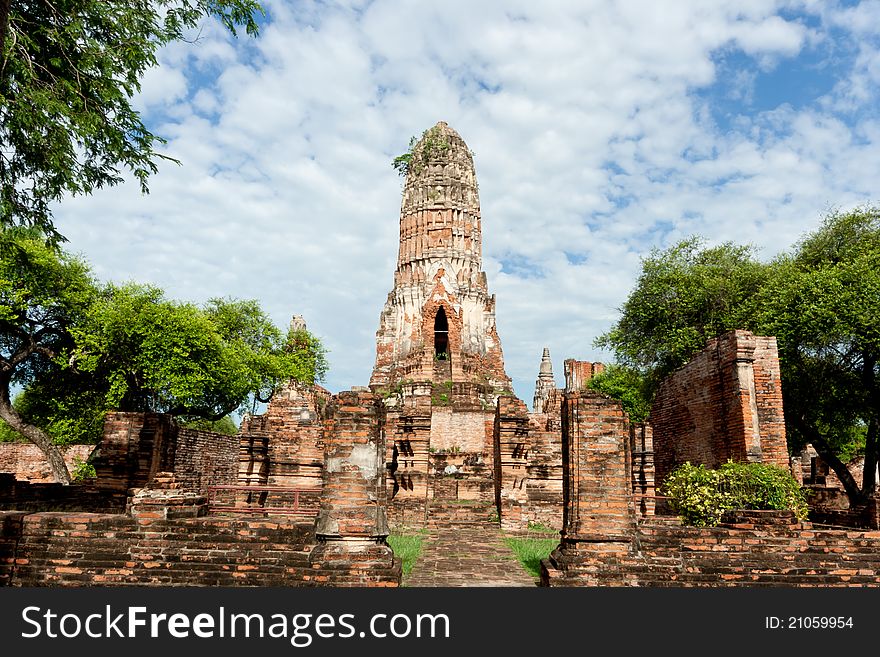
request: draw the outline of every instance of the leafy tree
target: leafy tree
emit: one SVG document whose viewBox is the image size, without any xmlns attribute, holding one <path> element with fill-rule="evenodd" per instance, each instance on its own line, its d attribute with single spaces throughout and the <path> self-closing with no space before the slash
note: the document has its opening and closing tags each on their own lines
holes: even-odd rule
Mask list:
<svg viewBox="0 0 880 657">
<path fill-rule="evenodd" d="M 290 379 L 308 383 L 315 383 L 324 380 L 328 367 L 325 350 L 319 339 L 307 331 L 291 328 L 284 336 L 261 310 L 257 302 L 252 300 L 213 299 L 208 302 L 205 310 L 227 342 L 235 348 L 256 378 L 251 381 L 251 411 L 257 402 L 268 402 L 279 381 Z"/>
<path fill-rule="evenodd" d="M 52 222 L 51 204 L 66 194 L 86 194 L 121 182 L 123 169 L 132 172 L 146 193 L 148 176 L 157 171 L 157 161 L 171 159 L 155 150 L 164 141 L 148 130 L 131 103 L 145 71 L 157 64 L 156 53 L 163 45 L 182 39 L 205 18 L 216 17 L 233 35 L 241 25 L 251 36 L 259 31 L 256 19 L 263 11 L 256 0 L 0 0 L 0 226 L 27 225 L 38 227 L 54 241 L 61 239 Z"/>
<path fill-rule="evenodd" d="M 168 301 L 156 287 L 128 284 L 123 286 L 107 285 L 84 322 L 73 329 L 78 347 L 72 359 L 79 370 L 90 372 L 97 380 L 106 384 L 106 407 L 120 410 L 165 412 L 184 419 L 203 418 L 216 421 L 236 410 L 243 410 L 249 400 L 257 396 L 265 400 L 280 382 L 291 379 L 312 383 L 324 376 L 327 367 L 323 349 L 317 339 L 304 332 L 303 342 L 292 345 L 254 301 L 212 299 L 203 310 L 191 304 Z"/>
<path fill-rule="evenodd" d="M 650 398 L 646 389 L 647 385 L 645 377 L 638 371 L 632 368 L 618 364 L 612 364 L 601 373 L 591 378 L 587 384 L 590 389 L 598 391 L 620 401 L 629 418 L 635 422 L 644 422 L 648 417 L 650 410 Z"/>
<path fill-rule="evenodd" d="M 778 337 L 786 423 L 790 449 L 795 450 L 810 442 L 842 481 L 852 504 L 859 504 L 874 493 L 880 455 L 880 209 L 868 207 L 846 213 L 832 212 L 818 230 L 806 236 L 789 252 L 766 265 L 755 261 L 751 248 L 727 244 L 706 250 L 699 239 L 687 240 L 663 252 L 654 251 L 645 261 L 639 281 L 623 307 L 620 321 L 596 343 L 614 349 L 620 363 L 646 376 L 646 395 L 650 398 L 662 378 L 685 363 L 711 338 L 736 327 Z M 864 453 L 863 485 L 860 489 L 845 463 L 855 453 Z"/>
<path fill-rule="evenodd" d="M 233 418 L 229 414 L 218 420 L 214 421 L 201 418 L 186 421 L 182 421 L 181 425 L 188 428 L 217 433 L 232 436 L 237 434 L 239 429 Z"/>
<path fill-rule="evenodd" d="M 42 428 L 51 438 L 54 444 L 62 447 L 72 444 L 95 444 L 101 440 L 106 409 L 104 393 L 89 374 L 80 372 L 72 368 L 56 365 L 32 381 L 14 400 L 13 405 L 27 423 Z"/>
<path fill-rule="evenodd" d="M 78 259 L 57 252 L 45 244 L 34 231 L 13 229 L 0 232 L 0 418 L 14 430 L 38 446 L 45 453 L 53 473 L 60 482 L 69 483 L 69 475 L 61 454 L 51 437 L 44 429 L 27 421 L 11 402 L 12 386 L 27 386 L 39 380 L 46 380 L 59 369 L 59 360 L 64 358 L 74 346 L 70 330 L 85 318 L 94 299 L 95 287 L 86 265 Z"/>
<path fill-rule="evenodd" d="M 683 241 L 664 251 L 654 250 L 642 263 L 642 272 L 634 289 L 621 309 L 621 317 L 617 324 L 595 341 L 596 346 L 613 349 L 620 363 L 643 374 L 646 379 L 645 393 L 650 397 L 662 378 L 683 365 L 696 353 L 704 348 L 708 339 L 732 329 L 749 328 L 754 322 L 754 298 L 767 276 L 767 266 L 757 261 L 751 247 L 727 243 L 707 249 L 699 237 Z"/>
<path fill-rule="evenodd" d="M 0 253 L 0 419 L 43 450 L 58 481 L 69 482 L 69 475 L 56 445 L 71 442 L 90 442 L 99 437 L 105 410 L 168 412 L 187 422 L 199 418 L 217 422 L 235 410 L 243 410 L 254 397 L 267 398 L 278 384 L 291 378 L 311 384 L 322 378 L 328 365 L 320 341 L 304 331 L 283 335 L 254 301 L 214 299 L 203 308 L 168 300 L 158 288 L 134 284 L 97 286 L 83 262 L 59 252 L 29 231 L 14 229 L 0 234 L 7 238 Z M 24 388 L 14 407 L 10 400 L 11 388 L 16 385 Z M 19 232 L 21 239 L 11 240 L 9 232 Z"/>
<path fill-rule="evenodd" d="M 832 212 L 818 230 L 806 236 L 791 253 L 780 257 L 774 264 L 773 275 L 760 296 L 760 321 L 762 330 L 777 337 L 780 349 L 785 413 L 790 445 L 796 449 L 810 442 L 841 480 L 852 503 L 857 504 L 874 494 L 876 482 L 880 433 L 880 209 L 862 208 L 846 213 Z M 864 454 L 863 484 L 860 489 L 844 463 L 856 444 Z"/>
</svg>

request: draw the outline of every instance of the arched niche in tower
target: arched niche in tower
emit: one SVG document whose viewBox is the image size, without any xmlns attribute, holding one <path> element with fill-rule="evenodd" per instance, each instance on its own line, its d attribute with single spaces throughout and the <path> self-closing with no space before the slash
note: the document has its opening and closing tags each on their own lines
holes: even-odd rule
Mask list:
<svg viewBox="0 0 880 657">
<path fill-rule="evenodd" d="M 449 360 L 449 329 L 448 320 L 444 309 L 441 305 L 436 313 L 434 323 L 434 342 L 435 358 L 438 360 Z"/>
</svg>

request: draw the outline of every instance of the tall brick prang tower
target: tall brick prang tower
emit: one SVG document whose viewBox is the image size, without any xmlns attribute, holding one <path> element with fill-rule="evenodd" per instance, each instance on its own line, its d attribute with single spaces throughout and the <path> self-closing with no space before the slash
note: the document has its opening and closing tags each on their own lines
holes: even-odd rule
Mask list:
<svg viewBox="0 0 880 657">
<path fill-rule="evenodd" d="M 406 176 L 401 207 L 399 253 L 393 288 L 382 311 L 377 336 L 377 357 L 370 384 L 373 389 L 388 388 L 404 380 L 438 383 L 478 382 L 500 389 L 510 389 L 510 379 L 505 372 L 502 351 L 495 324 L 495 297 L 488 292 L 486 274 L 481 271 L 481 227 L 479 198 L 472 154 L 459 134 L 442 121 L 424 133 L 406 156 Z"/>
</svg>

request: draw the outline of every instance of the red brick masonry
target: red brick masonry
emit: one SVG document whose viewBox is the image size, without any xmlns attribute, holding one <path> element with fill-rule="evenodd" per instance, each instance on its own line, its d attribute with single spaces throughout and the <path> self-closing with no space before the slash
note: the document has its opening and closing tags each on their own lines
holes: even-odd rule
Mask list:
<svg viewBox="0 0 880 657">
<path fill-rule="evenodd" d="M 737 461 L 756 461 L 789 467 L 782 403 L 782 391 L 776 338 L 756 336 L 747 331 L 736 330 L 714 339 L 686 365 L 665 379 L 657 393 L 651 412 L 657 484 L 661 484 L 673 469 L 686 461 L 715 468 L 731 459 Z"/>
<path fill-rule="evenodd" d="M 681 586 L 704 587 L 727 586 L 837 586 L 880 586 L 880 531 L 817 530 L 808 523 L 796 523 L 789 512 L 741 512 L 727 524 L 714 528 L 682 527 L 675 518 L 652 518 L 639 525 L 623 553 L 608 555 L 603 544 L 587 543 L 561 545 L 542 564 L 542 584 L 546 586 Z"/>
<path fill-rule="evenodd" d="M 354 560 L 313 564 L 310 557 L 317 544 L 312 523 L 283 519 L 204 517 L 169 519 L 136 519 L 122 514 L 33 513 L 2 511 L 0 515 L 0 586 L 171 585 L 209 586 L 397 586 L 400 575 L 399 562 L 384 569 L 363 568 Z"/>
</svg>

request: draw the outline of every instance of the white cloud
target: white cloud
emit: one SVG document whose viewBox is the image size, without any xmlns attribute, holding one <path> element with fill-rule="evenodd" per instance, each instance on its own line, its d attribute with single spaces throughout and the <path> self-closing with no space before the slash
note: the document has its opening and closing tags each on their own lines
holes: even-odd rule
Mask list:
<svg viewBox="0 0 880 657">
<path fill-rule="evenodd" d="M 484 224 L 484 268 L 497 298 L 498 326 L 508 367 L 520 396 L 529 401 L 543 345 L 551 346 L 559 381 L 564 357 L 599 359 L 592 340 L 610 327 L 638 273 L 640 256 L 696 232 L 711 240 L 754 241 L 768 258 L 815 225 L 829 206 L 850 206 L 876 197 L 880 170 L 876 102 L 877 49 L 871 38 L 876 1 L 831 11 L 822 3 L 787 3 L 784 18 L 773 2 L 463 2 L 290 3 L 270 0 L 269 19 L 258 40 L 228 38 L 217 25 L 206 26 L 196 44 L 177 43 L 162 52 L 162 67 L 149 74 L 138 102 L 156 131 L 169 139 L 166 151 L 183 165 L 163 164 L 146 198 L 132 184 L 62 203 L 57 213 L 61 230 L 104 277 L 160 283 L 172 296 L 199 301 L 222 295 L 258 298 L 281 326 L 300 313 L 331 348 L 330 389 L 367 383 L 374 358 L 374 334 L 395 266 L 401 185 L 389 163 L 415 135 L 442 119 L 458 130 L 475 152 Z M 846 75 L 826 98 L 752 111 L 756 78 L 819 42 L 853 39 L 859 46 L 827 49 L 850 60 Z M 737 90 L 714 89 L 718 56 L 746 55 L 733 77 Z M 738 103 L 729 125 L 717 125 L 713 111 L 720 101 Z M 531 263 L 537 272 L 516 273 L 512 263 Z"/>
</svg>

